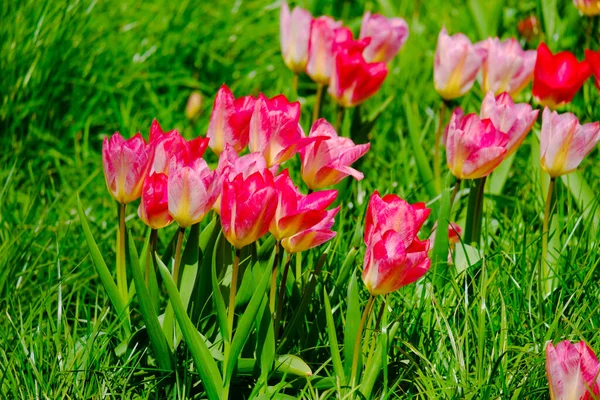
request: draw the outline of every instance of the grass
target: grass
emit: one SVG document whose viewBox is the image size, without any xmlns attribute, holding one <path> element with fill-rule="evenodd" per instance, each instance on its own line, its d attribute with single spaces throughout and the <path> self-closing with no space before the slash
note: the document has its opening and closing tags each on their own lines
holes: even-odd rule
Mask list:
<svg viewBox="0 0 600 400">
<path fill-rule="evenodd" d="M 256 0 L 218 3 L 126 0 L 101 2 L 82 0 L 64 2 L 24 0 L 0 5 L 0 113 L 2 149 L 0 176 L 0 387 L 1 398 L 163 398 L 202 398 L 197 376 L 185 347 L 177 354 L 183 366 L 173 377 L 157 378 L 144 336 L 122 354 L 118 320 L 96 275 L 76 212 L 76 198 L 79 193 L 104 258 L 113 261 L 117 208 L 104 187 L 100 151 L 102 138 L 118 130 L 127 136 L 139 130 L 146 136 L 153 117 L 166 128 L 177 128 L 190 138 L 206 132 L 213 97 L 221 83 L 227 83 L 236 95 L 284 93 L 291 97 L 291 74 L 281 62 L 278 37 L 278 3 Z M 383 398 L 442 398 L 447 399 L 548 398 L 543 347 L 547 340 L 584 340 L 600 352 L 600 301 L 598 261 L 598 226 L 593 213 L 582 209 L 577 193 L 559 180 L 557 213 L 560 232 L 551 243 L 558 283 L 542 310 L 538 306 L 533 278 L 540 256 L 544 194 L 536 151 L 539 123 L 517 154 L 503 191 L 486 199 L 483 233 L 485 256 L 480 261 L 458 263 L 446 292 L 435 292 L 427 278 L 388 297 L 385 319 L 398 330 L 389 345 L 387 373 L 378 375 L 375 392 Z M 338 339 L 343 344 L 347 288 L 351 273 L 362 271 L 362 228 L 364 211 L 371 192 L 396 193 L 410 202 L 426 201 L 436 214 L 440 199 L 427 193 L 407 135 L 411 121 L 430 162 L 433 157 L 432 145 L 440 102 L 432 83 L 432 59 L 439 30 L 444 24 L 450 32 L 465 32 L 473 40 L 483 39 L 486 34 L 516 35 L 516 20 L 531 13 L 538 14 L 553 50 L 570 49 L 581 57 L 584 48 L 598 49 L 598 38 L 585 36 L 585 23 L 569 2 L 536 1 L 398 2 L 331 2 L 308 1 L 302 4 L 316 14 L 330 14 L 343 19 L 357 32 L 364 8 L 406 18 L 411 30 L 407 45 L 391 66 L 390 74 L 380 93 L 360 108 L 363 116 L 373 114 L 387 101 L 371 132 L 372 148 L 360 166 L 366 179 L 349 187 L 336 228 L 337 232 L 302 327 L 305 333 L 288 343 L 286 352 L 300 355 L 319 376 L 333 376 L 323 299 L 324 288 L 329 292 Z M 585 122 L 600 120 L 599 95 L 590 80 L 569 108 Z M 304 381 L 279 392 L 306 398 L 328 397 L 336 394 Z M 200 90 L 204 99 L 201 117 L 195 125 L 187 122 L 183 111 L 191 91 Z M 600 177 L 597 149 L 584 162 L 579 172 L 592 189 Z M 305 130 L 314 98 L 314 84 L 304 79 L 299 83 Z M 319 249 L 304 256 L 293 268 L 297 280 L 309 281 L 309 270 L 321 253 Z M 459 102 L 471 113 L 477 110 L 483 96 L 477 86 Z M 146 233 L 130 206 L 127 220 L 140 247 Z M 466 195 L 461 196 L 455 208 L 457 221 L 465 221 Z M 499 3 L 497 20 L 492 13 L 478 14 L 478 7 Z M 174 227 L 161 234 L 161 248 L 165 248 Z M 358 280 L 362 308 L 369 296 Z M 324 105 L 329 120 L 336 118 L 332 104 Z M 252 385 L 253 380 L 244 378 L 239 387 Z M 299 292 L 290 301 L 299 304 Z M 296 159 L 288 167 L 298 169 Z M 432 229 L 433 217 L 424 230 Z M 530 91 L 521 96 L 529 102 Z"/>
</svg>

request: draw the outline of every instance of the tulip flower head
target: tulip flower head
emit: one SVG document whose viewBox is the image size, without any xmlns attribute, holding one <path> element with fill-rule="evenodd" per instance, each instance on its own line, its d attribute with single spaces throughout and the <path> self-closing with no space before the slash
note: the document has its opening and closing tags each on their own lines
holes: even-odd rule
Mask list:
<svg viewBox="0 0 600 400">
<path fill-rule="evenodd" d="M 341 22 L 336 21 L 330 17 L 326 16 L 321 16 L 313 20 L 310 35 L 308 55 L 308 62 L 306 68 L 306 72 L 311 78 L 315 82 L 325 85 L 329 84 L 334 62 L 334 57 L 339 43 L 352 39 L 352 32 L 347 28 L 341 26 Z"/>
<path fill-rule="evenodd" d="M 392 194 L 381 197 L 376 190 L 370 199 L 366 214 L 364 238 L 366 245 L 366 250 L 362 278 L 367 288 L 372 295 L 378 295 L 390 293 L 417 280 L 427 272 L 430 266 L 430 260 L 428 256 L 429 240 L 422 241 L 416 236 L 430 213 L 423 202 L 411 205 L 397 196 Z"/>
<path fill-rule="evenodd" d="M 546 346 L 546 371 L 549 385 L 550 397 L 554 400 L 590 400 L 600 395 L 600 380 L 598 376 L 600 365 L 596 356 L 590 347 L 584 342 L 572 343 L 566 340 L 559 343 L 555 346 L 549 341 Z"/>
<path fill-rule="evenodd" d="M 254 107 L 256 100 L 253 96 L 246 96 L 235 99 L 234 95 L 226 85 L 222 85 L 216 95 L 210 120 L 207 135 L 210 140 L 208 146 L 218 155 L 222 152 L 226 144 L 230 145 L 239 153 L 247 146 L 249 138 L 249 126 Z"/>
<path fill-rule="evenodd" d="M 187 101 L 185 112 L 186 118 L 190 121 L 194 122 L 198 118 L 202 111 L 203 98 L 199 91 L 193 91 Z"/>
<path fill-rule="evenodd" d="M 585 50 L 586 59 L 590 65 L 593 74 L 595 78 L 595 84 L 599 91 L 600 89 L 600 50 L 596 52 L 589 50 Z"/>
<path fill-rule="evenodd" d="M 578 62 L 577 58 L 571 53 L 567 51 L 563 51 L 556 54 L 552 53 L 545 43 L 541 43 L 537 51 L 537 58 L 534 70 L 533 94 L 537 102 L 544 106 L 554 109 L 566 103 L 570 102 L 586 80 L 592 75 L 591 67 L 587 61 Z"/>
<path fill-rule="evenodd" d="M 485 59 L 485 50 L 480 48 L 473 46 L 468 37 L 461 33 L 449 36 L 445 28 L 443 28 L 438 37 L 437 47 L 434 60 L 434 82 L 436 91 L 445 99 L 449 100 L 457 98 L 463 95 L 470 90 Z"/>
<path fill-rule="evenodd" d="M 311 28 L 313 18 L 310 12 L 299 7 L 295 7 L 291 12 L 286 1 L 283 1 L 281 5 L 280 18 L 280 39 L 282 55 L 286 66 L 295 73 L 302 73 L 306 67 L 308 60 L 308 51 Z"/>
<path fill-rule="evenodd" d="M 480 117 L 483 119 L 490 119 L 494 125 L 498 130 L 507 134 L 508 138 L 505 157 L 507 157 L 514 153 L 521 144 L 534 125 L 540 110 L 533 110 L 530 104 L 524 103 L 515 104 L 510 95 L 505 92 L 495 97 L 493 92 L 489 92 L 484 99 L 481 108 Z"/>
<path fill-rule="evenodd" d="M 486 176 L 503 161 L 507 151 L 508 136 L 496 128 L 490 119 L 481 119 L 475 114 L 461 116 L 462 112 L 454 112 L 447 128 L 446 146 L 447 164 L 451 172 L 459 179 L 476 179 Z"/>
<path fill-rule="evenodd" d="M 152 161 L 152 153 L 150 147 L 139 133 L 126 141 L 118 131 L 109 138 L 105 136 L 102 148 L 102 157 L 105 179 L 110 193 L 119 203 L 124 204 L 130 203 L 141 196 L 143 182 L 148 173 L 149 168 Z"/>
<path fill-rule="evenodd" d="M 369 150 L 370 144 L 355 145 L 351 139 L 343 137 L 339 137 L 332 126 L 324 119 L 319 119 L 313 125 L 309 134 L 309 138 L 315 138 L 314 142 L 310 144 L 300 151 L 300 157 L 302 161 L 302 168 L 301 172 L 302 178 L 308 187 L 312 190 L 316 190 L 337 184 L 347 176 L 351 176 L 358 180 L 364 178 L 362 173 L 349 166 L 361 157 Z"/>
<path fill-rule="evenodd" d="M 530 42 L 540 35 L 541 29 L 539 21 L 535 15 L 531 15 L 519 21 L 517 25 L 517 29 L 520 35 L 528 42 Z"/>
<path fill-rule="evenodd" d="M 300 115 L 300 102 L 289 102 L 284 95 L 279 95 L 269 99 L 260 93 L 254 109 L 250 123 L 250 133 L 249 148 L 251 152 L 259 152 L 263 154 L 269 168 L 275 166 L 288 160 L 299 150 L 309 143 L 299 123 Z"/>
<path fill-rule="evenodd" d="M 269 230 L 289 253 L 301 252 L 317 246 L 333 238 L 337 234 L 330 230 L 334 222 L 334 217 L 340 208 L 325 210 L 336 198 L 337 190 L 332 190 L 316 192 L 306 195 L 301 194 L 289 175 L 288 170 L 285 170 L 274 179 L 274 184 L 277 195 L 277 208 Z"/>
<path fill-rule="evenodd" d="M 598 122 L 580 125 L 576 116 L 571 113 L 558 114 L 557 112 L 545 108 L 542 117 L 542 125 L 540 143 L 540 152 L 542 168 L 552 177 L 557 177 L 574 171 L 579 165 L 585 156 L 592 151 L 600 139 L 600 123 Z"/>
<path fill-rule="evenodd" d="M 328 92 L 336 101 L 336 102 L 344 107 L 353 107 L 361 103 L 376 93 L 380 88 L 387 75 L 388 71 L 385 63 L 381 62 L 371 63 L 366 62 L 362 53 L 370 38 L 367 38 L 362 41 L 356 41 L 350 40 L 341 45 L 335 56 L 335 62 Z"/>
<path fill-rule="evenodd" d="M 140 205 L 138 209 L 138 215 L 146 225 L 153 229 L 159 229 L 167 226 L 174 220 L 169 213 L 168 204 L 168 176 L 161 173 L 154 173 L 146 177 L 143 184 Z"/>
<path fill-rule="evenodd" d="M 591 16 L 600 15 L 600 1 L 596 0 L 573 0 L 575 7 L 579 9 L 581 13 L 587 16 Z"/>
<path fill-rule="evenodd" d="M 368 10 L 363 16 L 359 38 L 361 39 L 369 37 L 371 40 L 367 47 L 364 49 L 363 54 L 365 60 L 370 63 L 379 62 L 389 63 L 396 55 L 407 41 L 409 33 L 408 25 L 404 19 L 400 18 L 387 18 L 379 14 L 371 14 Z"/>
<path fill-rule="evenodd" d="M 476 47 L 484 49 L 487 55 L 482 66 L 482 73 L 481 86 L 484 92 L 492 91 L 497 95 L 503 92 L 509 92 L 512 96 L 516 96 L 533 78 L 533 74 L 537 53 L 535 50 L 524 51 L 521 47 L 516 39 L 511 38 L 501 42 L 498 38 L 490 38 L 477 44 Z"/>
</svg>

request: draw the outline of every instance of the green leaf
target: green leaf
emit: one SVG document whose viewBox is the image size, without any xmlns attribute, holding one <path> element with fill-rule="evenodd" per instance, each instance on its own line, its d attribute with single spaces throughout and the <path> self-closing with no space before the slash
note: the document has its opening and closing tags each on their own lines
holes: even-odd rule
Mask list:
<svg viewBox="0 0 600 400">
<path fill-rule="evenodd" d="M 451 186 L 453 179 L 453 175 L 449 172 L 445 181 L 445 187 L 443 190 L 438 215 L 435 239 L 433 246 L 431 261 L 431 270 L 429 273 L 436 287 L 441 288 L 445 285 L 447 277 L 447 261 L 449 245 L 448 238 L 448 229 L 451 210 Z"/>
<path fill-rule="evenodd" d="M 88 245 L 93 262 L 100 279 L 108 295 L 110 300 L 122 321 L 127 336 L 129 336 L 131 332 L 129 317 L 126 311 L 126 306 L 108 268 L 94 239 L 89 226 L 79 195 L 77 198 L 77 208 L 85 238 Z"/>
<path fill-rule="evenodd" d="M 215 243 L 215 248 L 212 255 L 211 272 L 212 296 L 219 327 L 221 332 L 221 336 L 225 342 L 228 342 L 230 337 L 227 320 L 227 312 L 224 299 L 218 281 L 216 271 L 218 248 L 220 245 L 224 235 L 220 232 Z"/>
<path fill-rule="evenodd" d="M 355 274 L 353 274 L 350 280 L 348 287 L 347 309 L 345 321 L 344 338 L 344 347 L 343 351 L 344 355 L 344 368 L 345 376 L 350 377 L 351 373 L 354 349 L 355 344 L 358 333 L 361 318 L 360 299 L 357 280 Z M 360 371 L 360 356 L 357 370 Z"/>
<path fill-rule="evenodd" d="M 496 195 L 501 195 L 505 184 L 508 179 L 508 174 L 512 171 L 512 167 L 516 154 L 517 153 L 513 153 L 500 164 L 491 174 L 488 179 L 489 183 L 489 193 Z"/>
<path fill-rule="evenodd" d="M 340 355 L 340 351 L 337 338 L 336 329 L 335 323 L 333 319 L 333 315 L 328 295 L 326 289 L 324 289 L 324 303 L 327 326 L 327 330 L 329 341 L 331 355 L 334 373 L 342 382 L 346 382 L 346 377 L 344 369 L 342 363 Z"/>
<path fill-rule="evenodd" d="M 174 366 L 172 356 L 166 339 L 162 331 L 155 308 L 145 283 L 144 278 L 139 263 L 138 255 L 132 237 L 128 234 L 127 251 L 129 255 L 130 266 L 135 286 L 142 317 L 144 321 L 150 342 L 160 368 L 167 371 L 172 371 Z"/>
<path fill-rule="evenodd" d="M 387 365 L 385 359 L 387 356 L 388 343 L 394 338 L 400 325 L 399 322 L 395 322 L 389 330 L 383 329 L 377 339 L 377 344 L 372 358 L 369 363 L 365 367 L 365 372 L 362 377 L 361 381 L 360 390 L 366 399 L 372 398 L 372 391 L 377 378 L 381 369 Z"/>
<path fill-rule="evenodd" d="M 545 33 L 548 41 L 552 41 L 556 42 L 555 36 L 558 19 L 557 6 L 557 0 L 540 0 L 543 18 L 542 20 Z"/>
<path fill-rule="evenodd" d="M 194 303 L 194 308 L 192 311 L 192 321 L 198 321 L 202 319 L 212 312 L 212 308 L 210 305 L 210 300 L 212 292 L 212 270 L 215 248 L 217 241 L 221 232 L 217 213 L 212 220 L 202 232 L 200 236 L 199 244 L 201 253 L 201 264 L 198 278 L 196 284 L 195 295 L 192 300 Z"/>
<path fill-rule="evenodd" d="M 492 36 L 497 36 L 498 26 L 500 19 L 502 8 L 504 2 L 495 0 L 468 0 L 468 5 L 475 24 L 478 30 L 479 37 L 483 39 Z"/>
<path fill-rule="evenodd" d="M 574 171 L 576 172 L 561 176 L 561 179 L 571 192 L 581 212 L 586 218 L 590 215 L 593 215 L 593 225 L 596 230 L 600 221 L 600 209 L 598 208 L 597 195 L 591 188 L 579 171 Z"/>
<path fill-rule="evenodd" d="M 261 309 L 262 317 L 258 325 L 257 342 L 256 354 L 260 362 L 260 377 L 256 385 L 264 385 L 265 388 L 268 384 L 268 379 L 272 369 L 275 357 L 275 342 L 273 322 L 270 310 L 268 306 L 268 298 L 264 294 Z"/>
<path fill-rule="evenodd" d="M 199 224 L 194 224 L 191 228 L 185 248 L 182 255 L 181 264 L 182 271 L 180 285 L 180 293 L 183 305 L 187 311 L 188 309 L 195 285 L 198 273 L 199 251 L 199 239 L 200 233 L 199 228 Z M 181 333 L 179 327 L 176 331 L 175 343 L 174 347 L 176 348 L 181 339 Z"/>
<path fill-rule="evenodd" d="M 179 293 L 168 269 L 160 259 L 156 257 L 159 270 L 161 274 L 177 319 L 181 328 L 184 339 L 191 353 L 209 399 L 220 399 L 223 385 L 221 376 L 216 363 L 211 354 L 208 348 L 188 316 L 183 304 Z"/>
<path fill-rule="evenodd" d="M 312 376 L 312 371 L 308 365 L 300 358 L 294 355 L 286 354 L 277 357 L 276 365 L 275 370 L 282 373 L 286 375 L 288 374 L 298 376 L 302 376 L 307 377 Z"/>
</svg>

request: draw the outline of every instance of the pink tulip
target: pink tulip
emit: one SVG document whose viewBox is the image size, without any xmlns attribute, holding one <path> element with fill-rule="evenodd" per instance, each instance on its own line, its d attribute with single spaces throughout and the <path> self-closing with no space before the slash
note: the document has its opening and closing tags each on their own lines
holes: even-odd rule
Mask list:
<svg viewBox="0 0 600 400">
<path fill-rule="evenodd" d="M 210 140 L 208 146 L 218 155 L 222 152 L 225 145 L 229 143 L 239 154 L 247 145 L 249 140 L 248 136 L 250 120 L 253 112 L 256 99 L 252 96 L 246 96 L 235 99 L 233 94 L 227 86 L 223 84 L 216 95 L 210 120 L 207 135 Z"/>
<path fill-rule="evenodd" d="M 145 178 L 143 185 L 140 205 L 138 209 L 138 215 L 146 225 L 153 229 L 159 229 L 165 227 L 171 223 L 173 219 L 169 213 L 168 204 L 168 179 L 167 175 L 160 173 L 154 173 Z"/>
<path fill-rule="evenodd" d="M 311 28 L 313 18 L 310 12 L 299 7 L 295 7 L 291 12 L 286 1 L 284 0 L 281 5 L 280 18 L 280 39 L 282 55 L 286 66 L 296 74 L 303 72 L 306 67 L 308 60 L 308 51 Z"/>
<path fill-rule="evenodd" d="M 592 151 L 600 139 L 600 123 L 597 122 L 580 125 L 576 116 L 571 113 L 558 114 L 557 112 L 545 108 L 542 117 L 542 125 L 540 143 L 540 152 L 542 168 L 552 177 L 568 174 L 576 169 L 586 155 Z"/>
<path fill-rule="evenodd" d="M 336 101 L 336 102 L 344 107 L 353 107 L 363 102 L 376 93 L 380 88 L 387 75 L 388 71 L 384 62 L 372 63 L 367 63 L 364 58 L 362 53 L 369 39 L 363 39 L 363 41 L 355 41 L 351 40 L 344 43 L 335 54 L 335 61 L 328 92 Z"/>
<path fill-rule="evenodd" d="M 334 57 L 339 43 L 352 39 L 352 32 L 347 28 L 341 26 L 342 24 L 327 16 L 322 16 L 313 20 L 309 42 L 308 61 L 306 68 L 306 73 L 316 82 L 325 85 L 329 84 L 330 79 L 334 63 Z"/>
<path fill-rule="evenodd" d="M 381 197 L 376 190 L 370 199 L 366 214 L 364 238 L 366 245 L 366 250 L 362 278 L 367 288 L 372 295 L 378 295 L 390 293 L 417 280 L 427 272 L 430 266 L 430 260 L 427 255 L 429 248 L 429 240 L 422 241 L 418 239 L 417 235 L 430 212 L 422 202 L 411 205 L 397 196 L 392 194 Z"/>
<path fill-rule="evenodd" d="M 285 170 L 275 178 L 274 183 L 277 196 L 277 205 L 276 212 L 270 227 L 270 231 L 278 241 L 282 241 L 282 246 L 290 253 L 301 252 L 317 246 L 333 238 L 337 234 L 331 231 L 334 221 L 333 217 L 338 213 L 339 207 L 333 210 L 325 210 L 335 199 L 337 195 L 337 190 L 316 192 L 305 196 L 300 193 L 289 176 L 288 170 Z"/>
<path fill-rule="evenodd" d="M 190 226 L 201 221 L 204 217 L 211 209 L 219 194 L 217 176 L 215 172 L 210 170 L 205 160 L 200 157 L 192 158 L 182 158 L 172 157 L 170 165 L 170 172 L 168 180 L 168 205 L 169 211 L 174 220 L 183 228 Z"/>
<path fill-rule="evenodd" d="M 268 232 L 277 207 L 273 177 L 272 173 L 266 168 L 261 171 L 254 172 L 245 178 L 242 172 L 232 179 L 226 178 L 223 183 L 221 206 L 221 219 L 223 232 L 227 240 L 235 247 L 239 249 L 257 240 Z"/>
<path fill-rule="evenodd" d="M 566 339 L 555 346 L 548 340 L 546 347 L 546 369 L 549 385 L 550 397 L 554 400 L 590 400 L 600 395 L 600 380 L 598 376 L 600 365 L 596 356 L 590 347 L 584 342 L 579 342 L 574 344 Z"/>
<path fill-rule="evenodd" d="M 591 16 L 600 15 L 600 1 L 596 0 L 573 0 L 575 7 L 581 11 L 581 13 L 587 16 Z"/>
<path fill-rule="evenodd" d="M 445 99 L 449 100 L 457 98 L 463 95 L 470 90 L 477 76 L 477 74 L 485 58 L 485 50 L 476 48 L 464 34 L 456 34 L 450 37 L 444 27 L 438 36 L 438 40 L 434 63 L 434 82 L 436 91 Z"/>
<path fill-rule="evenodd" d="M 362 39 L 368 37 L 372 39 L 363 52 L 364 57 L 367 62 L 381 62 L 388 63 L 393 59 L 403 46 L 408 39 L 409 31 L 408 26 L 405 20 L 401 18 L 387 18 L 379 14 L 372 14 L 367 11 L 363 16 L 359 38 Z"/>
<path fill-rule="evenodd" d="M 511 96 L 515 96 L 528 84 L 533 80 L 533 75 L 537 54 L 535 50 L 524 51 L 517 40 L 513 38 L 508 39 L 501 42 L 497 37 L 489 38 L 475 45 L 476 48 L 484 50 L 487 55 L 482 66 L 482 77 L 481 84 L 482 90 L 486 93 L 490 91 L 497 95 L 503 92 L 509 92 Z"/>
<path fill-rule="evenodd" d="M 102 157 L 105 179 L 110 193 L 119 203 L 124 204 L 130 203 L 141 196 L 143 182 L 148 173 L 149 168 L 152 161 L 151 147 L 146 143 L 140 133 L 127 140 L 122 137 L 118 131 L 109 138 L 105 136 L 102 148 Z"/>
<path fill-rule="evenodd" d="M 284 95 L 279 95 L 269 99 L 260 93 L 250 121 L 250 133 L 249 148 L 251 152 L 259 152 L 263 154 L 269 168 L 275 166 L 288 160 L 299 150 L 309 143 L 299 123 L 300 115 L 300 102 L 289 102 Z"/>
<path fill-rule="evenodd" d="M 451 172 L 459 179 L 476 179 L 486 176 L 504 160 L 507 150 L 508 136 L 496 128 L 490 119 L 481 119 L 475 114 L 470 114 L 462 117 L 462 111 L 453 113 L 447 129 L 446 145 L 447 165 Z"/>
<path fill-rule="evenodd" d="M 515 104 L 510 95 L 505 92 L 495 97 L 493 92 L 489 92 L 485 97 L 482 104 L 480 115 L 483 120 L 489 118 L 498 130 L 507 134 L 508 138 L 508 142 L 506 146 L 506 157 L 514 153 L 521 144 L 536 122 L 539 110 L 532 110 L 531 104 L 523 103 Z"/>
<path fill-rule="evenodd" d="M 316 138 L 315 142 L 310 144 L 299 153 L 302 161 L 302 168 L 301 172 L 302 178 L 308 187 L 312 190 L 316 190 L 337 184 L 347 176 L 351 176 L 358 180 L 364 178 L 362 173 L 349 166 L 356 161 L 366 153 L 370 149 L 370 144 L 355 145 L 351 139 L 338 136 L 331 124 L 324 119 L 319 119 L 313 124 L 308 138 Z"/>
</svg>

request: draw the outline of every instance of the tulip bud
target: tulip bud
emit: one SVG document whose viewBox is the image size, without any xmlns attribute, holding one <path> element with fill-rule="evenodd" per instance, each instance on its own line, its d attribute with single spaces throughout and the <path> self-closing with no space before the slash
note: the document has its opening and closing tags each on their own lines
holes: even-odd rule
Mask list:
<svg viewBox="0 0 600 400">
<path fill-rule="evenodd" d="M 284 0 L 281 5 L 280 20 L 280 39 L 282 55 L 286 66 L 295 73 L 302 73 L 306 67 L 308 60 L 308 51 L 311 28 L 313 18 L 310 12 L 304 9 L 297 7 L 294 8 L 291 13 L 287 2 Z"/>
<path fill-rule="evenodd" d="M 308 138 L 315 138 L 314 142 L 310 144 L 300 151 L 300 157 L 302 161 L 302 167 L 301 174 L 304 181 L 311 190 L 316 190 L 337 184 L 347 176 L 351 176 L 358 180 L 364 178 L 362 173 L 350 167 L 351 164 L 355 162 L 369 150 L 370 144 L 355 145 L 351 139 L 343 137 L 339 137 L 332 126 L 324 119 L 319 119 L 313 124 Z"/>
<path fill-rule="evenodd" d="M 143 185 L 140 205 L 138 209 L 138 215 L 146 225 L 153 229 L 159 229 L 167 226 L 174 220 L 169 213 L 168 204 L 168 179 L 167 175 L 160 173 L 154 173 L 145 178 Z"/>
<path fill-rule="evenodd" d="M 546 370 L 549 386 L 550 398 L 554 400 L 585 400 L 595 398 L 600 394 L 600 378 L 598 378 L 598 373 L 600 369 L 600 364 L 595 354 L 585 342 L 572 343 L 566 340 L 554 346 L 548 341 L 546 347 Z"/>
<path fill-rule="evenodd" d="M 475 114 L 470 114 L 463 117 L 456 111 L 452 116 L 447 129 L 446 147 L 447 163 L 449 170 L 459 179 L 476 179 L 486 176 L 503 161 L 507 150 L 508 136 L 496 128 L 490 119 L 481 119 Z"/>
<path fill-rule="evenodd" d="M 519 21 L 517 25 L 517 29 L 519 33 L 527 42 L 531 42 L 534 39 L 540 35 L 541 30 L 539 21 L 535 15 L 531 15 Z"/>
<path fill-rule="evenodd" d="M 379 14 L 372 14 L 367 11 L 363 16 L 359 38 L 361 39 L 369 37 L 371 41 L 365 49 L 363 53 L 365 60 L 370 63 L 379 62 L 389 63 L 396 55 L 400 50 L 408 39 L 409 31 L 408 26 L 405 20 L 401 18 L 387 18 Z"/>
<path fill-rule="evenodd" d="M 444 27 L 438 36 L 438 40 L 434 63 L 434 82 L 436 91 L 445 99 L 449 100 L 457 98 L 465 94 L 472 86 L 477 76 L 477 74 L 485 58 L 485 50 L 477 48 L 473 46 L 467 36 L 463 34 L 456 34 L 450 37 Z"/>
<path fill-rule="evenodd" d="M 553 54 L 545 43 L 541 43 L 537 50 L 537 58 L 534 70 L 534 77 L 532 90 L 536 101 L 542 105 L 554 109 L 566 103 L 570 102 L 586 80 L 591 76 L 591 67 L 587 61 L 578 62 L 576 57 L 572 53 L 565 51 Z"/>
<path fill-rule="evenodd" d="M 139 132 L 127 141 L 122 137 L 118 131 L 109 138 L 105 137 L 103 142 L 102 151 L 102 157 L 105 179 L 110 193 L 119 203 L 124 204 L 130 203 L 141 196 L 142 186 L 144 180 L 147 175 L 151 162 L 151 150 Z"/>
<path fill-rule="evenodd" d="M 190 121 L 194 121 L 198 118 L 201 113 L 202 109 L 202 96 L 200 92 L 194 90 L 189 97 L 186 105 L 185 114 L 186 118 Z"/>
<path fill-rule="evenodd" d="M 600 15 L 600 1 L 596 0 L 573 0 L 575 7 L 579 9 L 581 13 L 587 16 L 591 16 Z"/>
<path fill-rule="evenodd" d="M 427 272 L 430 266 L 430 260 L 428 256 L 429 240 L 422 241 L 416 236 L 430 213 L 423 203 L 418 203 L 411 205 L 397 196 L 392 194 L 381 197 L 376 190 L 370 198 L 365 219 L 365 228 L 364 237 L 366 248 L 362 278 L 367 288 L 372 295 L 378 295 L 390 293 L 417 280 Z"/>
<path fill-rule="evenodd" d="M 576 116 L 571 113 L 558 114 L 557 112 L 545 108 L 542 117 L 542 125 L 540 141 L 540 155 L 542 168 L 552 177 L 557 177 L 561 175 L 568 174 L 576 169 L 587 154 L 592 151 L 600 139 L 600 123 L 598 122 L 580 125 Z"/>
</svg>

